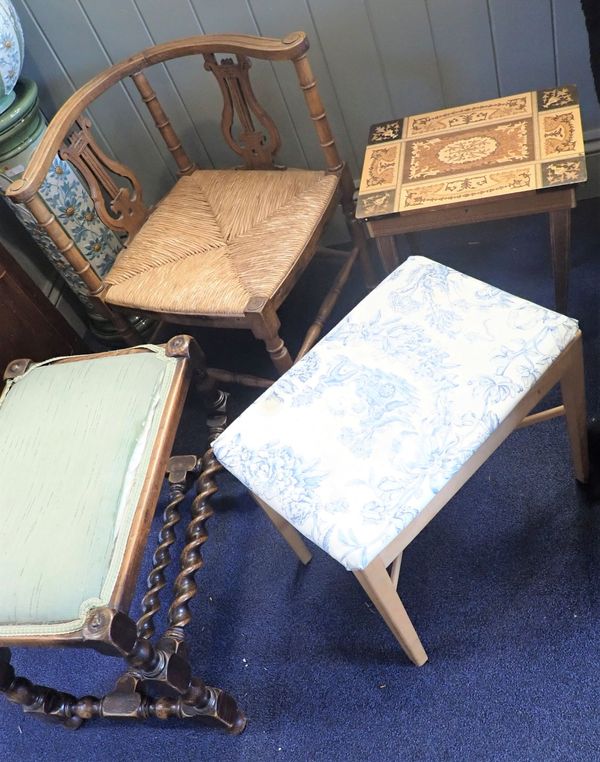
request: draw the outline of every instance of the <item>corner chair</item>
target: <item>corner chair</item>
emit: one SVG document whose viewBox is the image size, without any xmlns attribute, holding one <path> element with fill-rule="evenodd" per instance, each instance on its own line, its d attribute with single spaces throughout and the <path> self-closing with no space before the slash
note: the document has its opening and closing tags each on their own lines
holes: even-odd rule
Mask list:
<svg viewBox="0 0 600 762">
<path fill-rule="evenodd" d="M 206 35 L 180 39 L 150 47 L 104 70 L 77 90 L 56 113 L 22 177 L 10 185 L 5 194 L 14 201 L 26 206 L 84 283 L 99 315 L 112 322 L 123 341 L 135 346 L 141 339 L 127 319 L 128 314 L 141 315 L 176 324 L 249 329 L 265 346 L 278 375 L 292 367 L 292 356 L 279 335 L 280 321 L 276 313 L 315 254 L 323 229 L 340 202 L 354 244 L 350 252 L 324 248 L 318 249 L 341 263 L 332 284 L 296 356 L 301 357 L 315 343 L 358 257 L 369 288 L 375 279 L 361 226 L 353 219 L 355 186 L 348 168 L 339 155 L 307 56 L 308 39 L 302 31 L 277 39 L 243 35 Z M 183 147 L 144 71 L 148 67 L 193 54 L 203 57 L 204 68 L 215 76 L 223 97 L 221 127 L 225 142 L 244 164 L 240 169 L 198 169 Z M 174 159 L 180 179 L 153 210 L 144 203 L 141 184 L 131 169 L 106 155 L 95 140 L 86 111 L 103 93 L 130 77 Z M 326 170 L 287 169 L 276 161 L 282 140 L 275 124 L 254 95 L 249 76 L 252 58 L 293 64 L 325 159 Z M 107 275 L 100 277 L 49 209 L 38 192 L 57 152 L 78 170 L 88 186 L 99 218 L 121 238 L 124 247 Z M 248 375 L 210 370 L 218 379 L 265 387 L 272 382 Z"/>
</svg>

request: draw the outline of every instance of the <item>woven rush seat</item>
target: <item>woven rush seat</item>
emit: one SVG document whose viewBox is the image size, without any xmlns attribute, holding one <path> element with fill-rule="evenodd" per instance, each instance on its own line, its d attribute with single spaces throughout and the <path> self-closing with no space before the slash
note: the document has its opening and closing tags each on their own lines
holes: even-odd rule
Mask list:
<svg viewBox="0 0 600 762">
<path fill-rule="evenodd" d="M 219 461 L 253 492 L 281 528 L 289 523 L 357 576 L 388 622 L 396 616 L 406 618 L 396 635 L 413 660 L 420 664 L 427 658 L 403 608 L 392 615 L 380 607 L 382 596 L 392 599 L 389 588 L 375 593 L 366 578 L 384 557 L 386 567 L 498 445 L 561 376 L 556 366 L 580 343 L 577 321 L 520 299 L 423 257 L 411 257 L 387 278 L 301 360 L 254 403 L 214 442 L 214 451 Z M 585 479 L 585 466 L 580 467 L 577 478 Z"/>
<path fill-rule="evenodd" d="M 156 208 L 134 239 L 119 256 L 105 280 L 108 286 L 107 301 L 115 305 L 172 313 L 214 315 L 243 315 L 251 298 L 270 299 L 297 262 L 336 192 L 338 177 L 323 171 L 288 170 L 199 170 L 181 178 Z"/>
<path fill-rule="evenodd" d="M 11 634 L 59 634 L 80 629 L 89 610 L 109 603 L 122 563 L 159 424 L 177 360 L 167 357 L 158 347 L 153 351 L 34 367 L 7 387 L 0 404 L 0 479 L 3 486 L 0 501 L 0 576 L 3 582 L 0 598 L 0 637 Z"/>
</svg>

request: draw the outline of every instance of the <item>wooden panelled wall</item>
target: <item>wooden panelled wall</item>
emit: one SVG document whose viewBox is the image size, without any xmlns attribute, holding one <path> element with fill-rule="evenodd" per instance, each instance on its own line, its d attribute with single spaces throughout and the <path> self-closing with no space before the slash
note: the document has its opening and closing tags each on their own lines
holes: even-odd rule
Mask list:
<svg viewBox="0 0 600 762">
<path fill-rule="evenodd" d="M 71 92 L 100 70 L 141 48 L 173 38 L 204 33 L 235 32 L 281 36 L 298 28 L 307 31 L 311 42 L 311 58 L 341 149 L 357 177 L 369 125 L 375 121 L 562 83 L 578 83 L 588 144 L 600 138 L 600 113 L 588 61 L 588 42 L 579 0 L 13 0 L 22 20 L 26 41 L 25 74 L 39 83 L 43 108 L 49 117 Z M 189 152 L 201 167 L 224 166 L 236 163 L 219 134 L 220 94 L 199 59 L 186 59 L 151 69 L 151 81 Z M 107 94 L 91 113 L 105 143 L 117 158 L 129 162 L 142 180 L 149 202 L 160 196 L 174 182 L 173 164 L 142 103 L 130 86 Z M 321 167 L 318 147 L 290 66 L 257 62 L 257 92 L 280 125 L 284 142 L 282 160 L 288 165 Z"/>
</svg>

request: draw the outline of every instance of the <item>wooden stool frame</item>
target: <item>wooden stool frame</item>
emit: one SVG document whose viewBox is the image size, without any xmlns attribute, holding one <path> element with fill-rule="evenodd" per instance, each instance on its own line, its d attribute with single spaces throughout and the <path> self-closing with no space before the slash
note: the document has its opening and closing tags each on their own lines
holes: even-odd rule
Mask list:
<svg viewBox="0 0 600 762">
<path fill-rule="evenodd" d="M 576 480 L 586 483 L 589 475 L 589 461 L 587 439 L 585 394 L 581 332 L 576 336 L 492 434 L 435 496 L 419 515 L 365 568 L 353 572 L 410 660 L 419 667 L 429 658 L 397 592 L 397 586 L 402 553 L 408 545 L 515 429 L 534 424 L 559 416 L 565 416 Z M 260 500 L 256 498 L 302 563 L 307 564 L 312 555 L 299 532 L 284 518 Z M 527 415 L 556 384 L 560 384 L 563 404 L 532 415 Z"/>
<path fill-rule="evenodd" d="M 52 720 L 74 730 L 91 718 L 164 719 L 199 719 L 217 724 L 235 734 L 244 730 L 246 719 L 233 698 L 221 689 L 206 685 L 199 677 L 193 676 L 185 642 L 185 628 L 191 620 L 190 603 L 198 591 L 194 575 L 204 565 L 200 549 L 208 537 L 205 524 L 213 514 L 209 499 L 217 490 L 213 476 L 221 468 L 209 448 L 201 458 L 194 456 L 169 457 L 192 375 L 196 375 L 196 385 L 207 402 L 209 442 L 225 427 L 227 395 L 216 391 L 207 377 L 202 352 L 190 336 L 175 336 L 166 346 L 166 356 L 177 358 L 177 365 L 160 424 L 117 581 L 108 605 L 91 610 L 82 628 L 62 635 L 21 635 L 3 636 L 0 642 L 0 691 L 11 701 L 21 705 L 24 712 Z M 80 698 L 50 687 L 37 685 L 14 673 L 9 646 L 72 646 L 93 648 L 104 654 L 123 657 L 126 667 L 112 691 L 101 697 L 87 695 Z M 160 593 L 166 585 L 165 571 L 171 562 L 170 548 L 176 540 L 175 528 L 181 518 L 179 506 L 189 489 L 191 477 L 196 477 L 196 490 L 185 532 L 186 543 L 180 557 L 180 571 L 173 585 L 173 597 L 169 607 L 167 628 L 153 644 L 154 617 L 160 609 Z M 142 613 L 136 624 L 128 613 L 165 471 L 168 475 L 170 488 L 152 568 L 147 580 L 147 591 L 142 601 Z M 5 379 L 16 378 L 27 370 L 30 360 L 15 360 L 7 367 Z M 112 355 L 148 351 L 140 347 L 90 356 L 84 355 L 56 361 L 66 363 Z"/>
</svg>

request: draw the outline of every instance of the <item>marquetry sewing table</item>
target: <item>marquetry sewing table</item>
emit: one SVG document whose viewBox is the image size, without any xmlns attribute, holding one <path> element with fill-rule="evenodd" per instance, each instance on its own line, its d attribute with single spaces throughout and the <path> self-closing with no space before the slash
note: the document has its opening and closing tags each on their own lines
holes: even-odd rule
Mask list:
<svg viewBox="0 0 600 762">
<path fill-rule="evenodd" d="M 375 239 L 384 271 L 391 272 L 399 263 L 393 236 L 413 233 L 436 228 L 548 212 L 556 306 L 561 312 L 567 309 L 571 209 L 575 206 L 575 185 L 587 179 L 580 113 L 575 85 L 530 92 L 372 125 L 369 135 L 355 215 L 364 221 L 369 236 Z"/>
</svg>

